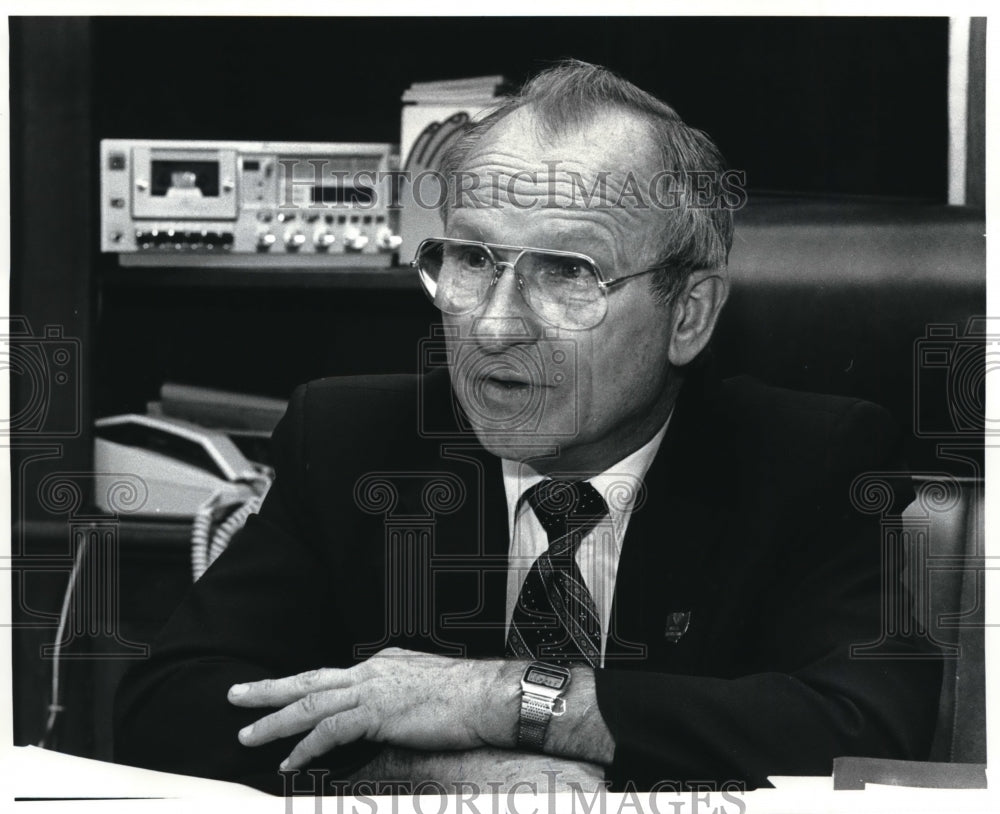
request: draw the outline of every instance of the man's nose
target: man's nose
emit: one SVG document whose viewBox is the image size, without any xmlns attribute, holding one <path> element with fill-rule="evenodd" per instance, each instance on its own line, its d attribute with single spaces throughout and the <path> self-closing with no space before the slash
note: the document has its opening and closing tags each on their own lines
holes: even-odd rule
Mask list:
<svg viewBox="0 0 1000 814">
<path fill-rule="evenodd" d="M 482 345 L 501 345 L 522 343 L 534 339 L 538 332 L 533 315 L 518 284 L 518 278 L 510 264 L 500 264 L 501 274 L 495 284 L 488 292 L 482 311 L 474 320 L 471 333 Z"/>
</svg>

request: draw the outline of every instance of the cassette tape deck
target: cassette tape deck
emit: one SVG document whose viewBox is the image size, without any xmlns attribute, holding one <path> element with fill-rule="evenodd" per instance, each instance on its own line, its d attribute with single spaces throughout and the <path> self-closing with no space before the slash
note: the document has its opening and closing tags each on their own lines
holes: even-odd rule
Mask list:
<svg viewBox="0 0 1000 814">
<path fill-rule="evenodd" d="M 118 254 L 123 266 L 288 266 L 299 267 L 392 266 L 399 246 L 398 210 L 391 198 L 391 178 L 397 162 L 392 144 L 374 144 L 106 139 L 101 141 L 101 251 Z"/>
</svg>

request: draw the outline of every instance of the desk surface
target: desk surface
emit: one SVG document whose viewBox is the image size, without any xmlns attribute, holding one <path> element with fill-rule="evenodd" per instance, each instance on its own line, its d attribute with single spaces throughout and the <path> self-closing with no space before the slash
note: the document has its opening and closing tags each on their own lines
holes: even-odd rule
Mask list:
<svg viewBox="0 0 1000 814">
<path fill-rule="evenodd" d="M 273 799 L 270 795 L 240 784 L 191 777 L 125 766 L 61 753 L 32 746 L 12 747 L 4 757 L 4 772 L 12 781 L 15 800 L 147 799 L 156 798 L 202 797 L 253 798 Z"/>
</svg>

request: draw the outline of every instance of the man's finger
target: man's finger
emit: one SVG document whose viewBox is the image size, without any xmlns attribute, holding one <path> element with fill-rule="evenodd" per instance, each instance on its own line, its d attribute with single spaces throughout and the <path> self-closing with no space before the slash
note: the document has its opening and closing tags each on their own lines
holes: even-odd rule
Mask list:
<svg viewBox="0 0 1000 814">
<path fill-rule="evenodd" d="M 265 680 L 232 686 L 228 693 L 228 700 L 234 705 L 246 707 L 266 706 L 279 707 L 288 705 L 312 692 L 348 687 L 354 679 L 349 669 L 323 668 L 283 678 Z"/>
<path fill-rule="evenodd" d="M 358 705 L 358 694 L 356 689 L 348 688 L 309 693 L 296 701 L 242 729 L 239 733 L 239 741 L 246 746 L 255 746 L 305 731 L 318 725 L 325 719 L 351 709 Z"/>
<path fill-rule="evenodd" d="M 288 758 L 279 765 L 282 770 L 299 768 L 307 764 L 313 759 L 338 746 L 344 745 L 365 737 L 368 729 L 368 717 L 363 707 L 359 706 L 321 720 L 311 732 L 297 744 Z"/>
</svg>

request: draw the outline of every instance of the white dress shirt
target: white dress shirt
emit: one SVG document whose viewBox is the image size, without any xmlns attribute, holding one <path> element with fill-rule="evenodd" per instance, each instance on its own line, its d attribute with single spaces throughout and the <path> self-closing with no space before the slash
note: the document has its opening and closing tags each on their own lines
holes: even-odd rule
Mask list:
<svg viewBox="0 0 1000 814">
<path fill-rule="evenodd" d="M 576 560 L 582 576 L 594 600 L 601 623 L 601 652 L 603 665 L 617 570 L 626 529 L 644 478 L 659 448 L 669 423 L 669 418 L 657 434 L 643 446 L 604 472 L 588 479 L 608 505 L 609 513 L 582 541 L 577 551 Z M 508 527 L 511 531 L 508 561 L 506 628 L 507 633 L 523 582 L 536 559 L 548 548 L 549 542 L 546 532 L 527 501 L 519 502 L 524 492 L 546 478 L 526 463 L 503 459 L 501 463 L 508 510 Z"/>
</svg>

